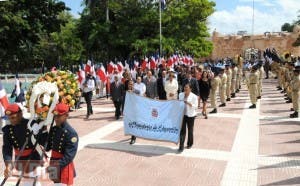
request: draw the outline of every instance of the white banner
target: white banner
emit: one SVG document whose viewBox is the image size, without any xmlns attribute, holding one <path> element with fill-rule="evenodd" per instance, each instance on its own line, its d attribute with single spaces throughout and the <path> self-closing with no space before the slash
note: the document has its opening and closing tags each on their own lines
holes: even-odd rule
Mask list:
<svg viewBox="0 0 300 186">
<path fill-rule="evenodd" d="M 167 141 L 178 143 L 179 139 L 180 132 L 184 111 L 184 102 L 176 100 L 162 101 L 151 99 L 145 97 L 139 96 L 133 93 L 126 92 L 126 97 L 124 111 L 124 127 L 125 135 L 128 134 L 148 139 Z"/>
</svg>

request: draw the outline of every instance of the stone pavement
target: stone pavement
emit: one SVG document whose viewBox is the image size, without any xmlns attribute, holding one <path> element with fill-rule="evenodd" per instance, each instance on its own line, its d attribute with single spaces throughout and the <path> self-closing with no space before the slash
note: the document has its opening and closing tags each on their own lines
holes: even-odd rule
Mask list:
<svg viewBox="0 0 300 186">
<path fill-rule="evenodd" d="M 79 151 L 75 160 L 75 165 L 77 172 L 77 177 L 74 185 L 79 186 L 114 185 L 119 186 L 139 186 L 143 185 L 170 186 L 254 186 L 259 185 L 263 186 L 274 185 L 300 185 L 300 152 L 299 148 L 300 138 L 300 119 L 289 119 L 291 104 L 286 104 L 282 94 L 276 90 L 276 84 L 274 79 L 264 80 L 262 99 L 258 102 L 257 109 L 247 109 L 250 105 L 248 94 L 244 85 L 241 92 L 224 107 L 218 109 L 218 113 L 209 115 L 207 121 L 201 114 L 196 118 L 194 132 L 194 145 L 192 149 L 185 149 L 182 154 L 177 153 L 178 145 L 172 143 L 146 140 L 138 138 L 136 144 L 129 146 L 130 136 L 124 136 L 122 120 L 114 121 L 114 109 L 111 101 L 105 98 L 93 100 L 94 113 L 88 121 L 84 119 L 86 111 L 85 104 L 82 104 L 83 108 L 71 113 L 70 122 L 78 132 L 80 138 Z M 45 181 L 42 185 L 52 185 Z"/>
</svg>

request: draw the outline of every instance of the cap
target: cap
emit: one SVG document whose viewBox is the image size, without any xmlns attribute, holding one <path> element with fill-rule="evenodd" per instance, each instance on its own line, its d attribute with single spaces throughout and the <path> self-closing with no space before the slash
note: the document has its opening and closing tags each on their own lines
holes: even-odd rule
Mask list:
<svg viewBox="0 0 300 186">
<path fill-rule="evenodd" d="M 6 116 L 7 115 L 11 115 L 20 112 L 18 111 L 22 111 L 21 110 L 18 104 L 9 104 L 6 110 L 5 111 Z"/>
<path fill-rule="evenodd" d="M 53 112 L 54 115 L 63 115 L 69 112 L 69 106 L 67 104 L 63 103 L 58 103 L 54 109 Z"/>
</svg>

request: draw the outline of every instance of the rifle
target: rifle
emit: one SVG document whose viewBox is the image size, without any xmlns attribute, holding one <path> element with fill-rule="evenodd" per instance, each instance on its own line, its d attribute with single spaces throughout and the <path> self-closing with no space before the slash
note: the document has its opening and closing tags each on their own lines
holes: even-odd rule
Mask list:
<svg viewBox="0 0 300 186">
<path fill-rule="evenodd" d="M 13 167 L 14 169 L 16 163 L 19 159 L 23 153 L 28 142 L 29 136 L 26 136 L 25 142 L 24 143 L 21 149 L 19 154 L 18 155 L 15 159 L 15 160 L 12 164 L 11 170 L 13 170 Z M 0 185 L 0 186 L 4 186 L 4 185 L 6 182 L 8 178 L 7 176 L 6 178 L 4 178 Z M 30 137 L 32 134 L 31 132 Z"/>
<path fill-rule="evenodd" d="M 36 141 L 33 147 L 34 150 L 37 146 L 39 141 L 39 139 L 43 130 L 43 126 L 39 131 L 37 135 L 38 136 Z M 22 171 L 20 175 L 16 184 L 16 186 L 19 186 L 21 181 L 24 176 L 24 171 Z M 27 168 L 32 157 L 33 153 L 33 150 L 32 152 L 27 160 L 27 161 L 24 168 L 25 169 Z M 37 185 L 36 184 L 37 177 L 36 176 L 32 179 L 34 179 L 33 186 Z M 51 125 L 50 129 L 52 128 L 54 121 L 54 116 L 51 123 Z M 48 134 L 46 143 L 49 144 L 47 143 L 49 139 L 49 135 Z M 44 154 L 43 152 L 42 156 L 41 160 L 42 159 Z M 45 145 L 46 147 L 46 144 Z"/>
</svg>

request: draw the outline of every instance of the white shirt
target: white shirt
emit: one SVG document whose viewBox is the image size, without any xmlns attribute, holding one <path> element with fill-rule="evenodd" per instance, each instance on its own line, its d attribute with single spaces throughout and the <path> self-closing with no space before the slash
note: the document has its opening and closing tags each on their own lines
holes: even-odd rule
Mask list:
<svg viewBox="0 0 300 186">
<path fill-rule="evenodd" d="M 179 100 L 183 101 L 187 101 L 187 102 L 192 104 L 192 106 L 191 106 L 187 104 L 185 104 L 185 111 L 184 115 L 188 116 L 189 117 L 195 117 L 197 113 L 196 114 L 196 110 L 198 102 L 198 97 L 194 94 L 191 92 L 190 93 L 186 100 L 185 99 L 185 93 L 183 92 L 179 94 Z"/>
<path fill-rule="evenodd" d="M 146 88 L 145 84 L 141 82 L 142 83 L 134 83 L 134 87 L 133 88 L 135 93 L 136 91 L 139 92 L 138 95 L 143 96 L 144 96 L 145 92 L 146 92 Z"/>
<path fill-rule="evenodd" d="M 84 93 L 88 92 L 93 91 L 95 87 L 95 83 L 94 79 L 89 79 L 84 81 L 86 81 L 86 85 L 88 85 L 83 87 L 83 92 L 86 92 Z"/>
<path fill-rule="evenodd" d="M 176 79 L 173 79 L 172 82 L 169 80 L 166 81 L 164 87 L 164 88 L 166 92 L 167 100 L 176 99 L 177 99 L 178 83 Z M 169 96 L 170 92 L 171 93 L 175 95 L 172 97 Z"/>
</svg>

